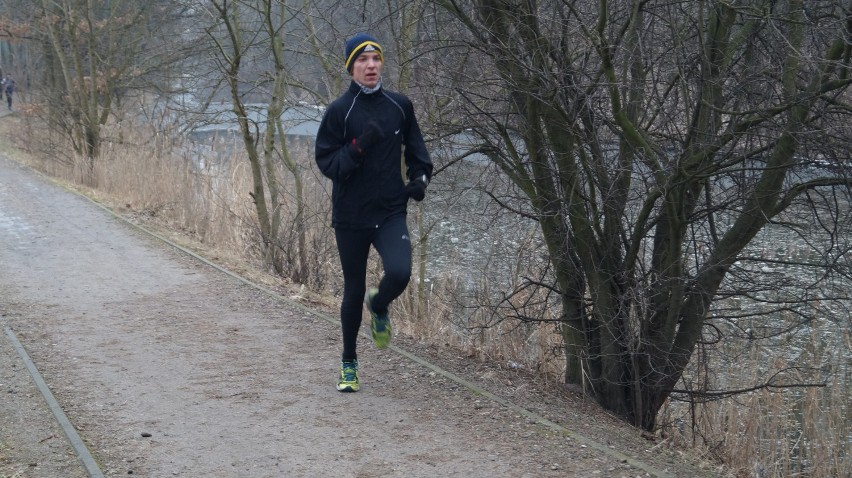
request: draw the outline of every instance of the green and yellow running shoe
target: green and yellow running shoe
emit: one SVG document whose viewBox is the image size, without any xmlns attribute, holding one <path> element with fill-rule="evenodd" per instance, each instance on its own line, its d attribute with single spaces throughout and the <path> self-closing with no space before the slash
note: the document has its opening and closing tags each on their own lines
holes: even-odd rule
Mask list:
<svg viewBox="0 0 852 478">
<path fill-rule="evenodd" d="M 382 349 L 389 347 L 391 336 L 391 325 L 387 313 L 382 314 L 378 314 L 373 311 L 372 302 L 375 297 L 378 293 L 378 289 L 372 288 L 366 292 L 364 301 L 367 309 L 370 313 L 371 317 L 371 329 L 373 342 L 377 348 Z"/>
<path fill-rule="evenodd" d="M 337 390 L 343 392 L 356 392 L 359 390 L 358 365 L 358 360 L 346 361 L 341 360 L 340 377 L 337 383 Z"/>
</svg>

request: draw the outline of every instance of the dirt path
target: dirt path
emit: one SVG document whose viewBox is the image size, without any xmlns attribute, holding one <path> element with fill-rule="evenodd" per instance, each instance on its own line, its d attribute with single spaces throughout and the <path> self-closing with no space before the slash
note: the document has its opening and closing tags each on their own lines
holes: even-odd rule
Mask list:
<svg viewBox="0 0 852 478">
<path fill-rule="evenodd" d="M 526 476 L 717 476 L 692 464 L 673 451 L 640 438 L 639 433 L 566 393 L 547 391 L 517 373 L 470 362 L 399 337 L 394 350 L 378 351 L 362 340 L 362 392 L 344 395 L 335 391 L 339 333 L 336 324 L 238 280 L 126 224 L 92 202 L 52 184 L 6 158 L 0 156 L 0 327 L 17 337 L 105 476 L 200 476 L 223 477 L 335 476 L 348 477 L 409 476 L 521 477 Z M 0 477 L 84 477 L 88 475 L 29 374 L 9 335 L 0 333 Z M 496 402 L 441 374 L 444 369 L 530 412 Z M 412 353 L 435 368 L 405 356 Z"/>
</svg>

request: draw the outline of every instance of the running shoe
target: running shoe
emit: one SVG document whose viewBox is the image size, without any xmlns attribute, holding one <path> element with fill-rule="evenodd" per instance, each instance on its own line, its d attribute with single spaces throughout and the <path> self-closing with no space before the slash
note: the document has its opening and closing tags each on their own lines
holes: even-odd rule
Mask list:
<svg viewBox="0 0 852 478">
<path fill-rule="evenodd" d="M 343 392 L 356 392 L 359 390 L 358 365 L 358 360 L 344 361 L 342 359 L 340 369 L 340 377 L 337 383 L 337 390 Z"/>
<path fill-rule="evenodd" d="M 387 313 L 382 314 L 378 314 L 373 311 L 372 302 L 375 297 L 378 293 L 378 289 L 372 288 L 366 292 L 364 302 L 371 316 L 371 329 L 373 342 L 377 348 L 384 349 L 388 347 L 391 339 L 391 325 Z"/>
</svg>

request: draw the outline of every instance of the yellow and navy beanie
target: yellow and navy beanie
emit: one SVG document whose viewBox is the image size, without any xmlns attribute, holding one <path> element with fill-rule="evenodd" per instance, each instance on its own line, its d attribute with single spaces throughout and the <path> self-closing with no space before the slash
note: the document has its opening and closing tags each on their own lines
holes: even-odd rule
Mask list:
<svg viewBox="0 0 852 478">
<path fill-rule="evenodd" d="M 360 54 L 366 51 L 377 51 L 381 60 L 384 61 L 383 57 L 382 48 L 376 39 L 369 35 L 364 33 L 359 33 L 354 36 L 345 42 L 345 49 L 344 53 L 346 70 L 351 74 L 354 61 Z"/>
</svg>

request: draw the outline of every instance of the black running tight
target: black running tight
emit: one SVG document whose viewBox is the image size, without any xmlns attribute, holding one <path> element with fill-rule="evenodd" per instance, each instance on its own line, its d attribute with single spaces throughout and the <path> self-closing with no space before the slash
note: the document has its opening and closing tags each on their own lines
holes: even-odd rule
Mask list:
<svg viewBox="0 0 852 478">
<path fill-rule="evenodd" d="M 370 246 L 375 248 L 381 258 L 384 273 L 378 287 L 379 291 L 372 304 L 374 312 L 387 313 L 389 304 L 403 292 L 409 282 L 411 273 L 411 246 L 405 216 L 399 215 L 388 219 L 385 223 L 374 229 L 334 229 L 344 280 L 344 291 L 340 310 L 343 340 L 343 360 L 357 359 L 356 345 L 357 336 L 362 320 L 362 306 L 366 289 L 366 272 Z"/>
</svg>

